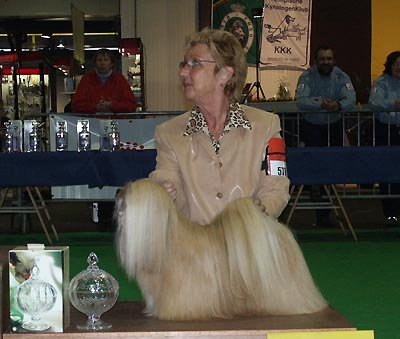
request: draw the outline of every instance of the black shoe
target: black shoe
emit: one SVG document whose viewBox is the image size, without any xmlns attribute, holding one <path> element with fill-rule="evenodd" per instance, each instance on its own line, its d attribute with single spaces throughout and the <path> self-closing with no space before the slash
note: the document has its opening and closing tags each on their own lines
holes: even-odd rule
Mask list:
<svg viewBox="0 0 400 339">
<path fill-rule="evenodd" d="M 386 225 L 387 227 L 391 227 L 400 226 L 399 218 L 396 216 L 391 216 L 387 217 Z"/>
</svg>

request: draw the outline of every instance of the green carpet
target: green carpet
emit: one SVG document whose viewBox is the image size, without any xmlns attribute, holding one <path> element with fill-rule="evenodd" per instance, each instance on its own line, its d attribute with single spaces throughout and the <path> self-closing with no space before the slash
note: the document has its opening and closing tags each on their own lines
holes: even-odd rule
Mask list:
<svg viewBox="0 0 400 339">
<path fill-rule="evenodd" d="M 399 312 L 400 292 L 400 228 L 391 228 L 389 229 L 368 229 L 356 230 L 359 237 L 359 242 L 354 242 L 349 234 L 346 238 L 339 230 L 295 230 L 296 237 L 302 249 L 313 276 L 323 294 L 330 303 L 336 309 L 360 330 L 375 330 L 375 339 L 391 339 L 400 338 Z M 56 245 L 70 245 L 70 263 L 71 277 L 87 267 L 86 257 L 93 250 L 99 257 L 99 266 L 116 277 L 120 284 L 120 291 L 119 300 L 126 301 L 141 300 L 141 294 L 135 282 L 129 281 L 123 271 L 118 267 L 114 250 L 112 233 L 62 233 Z M 15 235 L 5 234 L 0 236 L 0 245 L 18 246 L 30 243 L 46 242 L 44 235 L 40 234 Z"/>
</svg>

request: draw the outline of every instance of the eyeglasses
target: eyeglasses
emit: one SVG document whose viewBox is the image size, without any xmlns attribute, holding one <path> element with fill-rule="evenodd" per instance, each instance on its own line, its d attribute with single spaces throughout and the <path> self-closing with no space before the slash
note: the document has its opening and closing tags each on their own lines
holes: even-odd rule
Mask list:
<svg viewBox="0 0 400 339">
<path fill-rule="evenodd" d="M 181 69 L 188 65 L 190 69 L 193 69 L 198 67 L 204 63 L 216 63 L 215 61 L 207 60 L 193 59 L 189 59 L 191 60 L 185 60 L 180 62 L 179 65 L 179 69 Z"/>
</svg>

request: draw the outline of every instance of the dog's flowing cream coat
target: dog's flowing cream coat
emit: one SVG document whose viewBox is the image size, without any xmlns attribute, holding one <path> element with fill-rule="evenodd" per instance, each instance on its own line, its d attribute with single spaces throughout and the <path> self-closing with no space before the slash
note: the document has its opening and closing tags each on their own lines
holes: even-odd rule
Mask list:
<svg viewBox="0 0 400 339">
<path fill-rule="evenodd" d="M 161 319 L 174 320 L 202 320 L 216 317 L 229 318 L 241 315 L 255 315 L 262 314 L 285 315 L 311 313 L 319 311 L 327 307 L 327 303 L 315 286 L 301 251 L 290 230 L 285 226 L 260 211 L 251 199 L 243 198 L 233 201 L 207 225 L 199 225 L 192 222 L 177 211 L 175 204 L 163 187 L 150 179 L 142 179 L 126 185 L 117 196 L 115 214 L 118 224 L 116 239 L 117 253 L 121 264 L 130 278 L 137 280 L 145 300 L 147 314 Z"/>
</svg>

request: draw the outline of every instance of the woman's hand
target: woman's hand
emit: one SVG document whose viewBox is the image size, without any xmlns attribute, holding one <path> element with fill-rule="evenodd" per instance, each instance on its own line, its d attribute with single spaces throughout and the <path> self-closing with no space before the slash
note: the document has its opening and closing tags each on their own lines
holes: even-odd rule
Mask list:
<svg viewBox="0 0 400 339">
<path fill-rule="evenodd" d="M 96 107 L 97 112 L 111 112 L 112 104 L 112 102 L 110 101 L 100 100 Z"/>
<path fill-rule="evenodd" d="M 170 182 L 166 182 L 162 183 L 163 186 L 169 194 L 174 201 L 176 200 L 177 196 L 177 190 L 174 184 Z"/>
<path fill-rule="evenodd" d="M 268 211 L 267 213 L 266 208 L 264 204 L 262 204 L 261 200 L 257 198 L 253 200 L 255 201 L 254 202 L 257 207 L 264 213 L 267 215 L 268 215 Z"/>
</svg>

